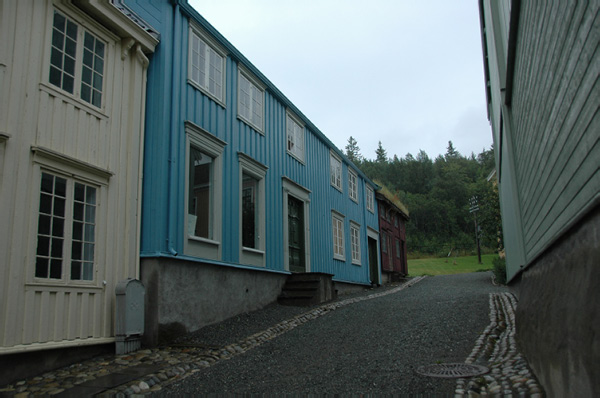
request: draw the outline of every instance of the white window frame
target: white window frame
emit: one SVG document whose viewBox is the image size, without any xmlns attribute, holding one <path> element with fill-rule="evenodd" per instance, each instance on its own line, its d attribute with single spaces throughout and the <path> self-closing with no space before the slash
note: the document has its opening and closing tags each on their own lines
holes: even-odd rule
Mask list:
<svg viewBox="0 0 600 398">
<path fill-rule="evenodd" d="M 210 36 L 194 25 L 190 24 L 188 39 L 188 82 L 195 87 L 222 106 L 225 107 L 226 83 L 226 64 L 227 54 Z M 198 79 L 194 79 L 194 59 L 193 54 L 194 50 L 194 39 L 196 39 L 206 47 L 204 51 L 208 54 L 204 58 L 204 78 L 201 82 L 199 71 Z M 210 57 L 214 55 L 219 58 L 221 67 L 220 71 L 221 77 L 218 82 L 220 85 L 220 90 L 211 91 L 210 86 Z"/>
<path fill-rule="evenodd" d="M 338 260 L 345 261 L 345 238 L 344 233 L 345 225 L 344 216 L 336 211 L 332 211 L 332 234 L 333 254 L 333 258 Z"/>
<path fill-rule="evenodd" d="M 238 152 L 238 157 L 240 170 L 239 183 L 239 233 L 240 263 L 264 267 L 265 265 L 265 250 L 266 232 L 265 225 L 266 221 L 265 204 L 265 178 L 268 167 L 259 162 L 242 152 Z M 243 196 L 243 175 L 246 174 L 256 179 L 258 183 L 257 191 L 255 193 L 257 204 L 257 212 L 255 220 L 256 225 L 255 230 L 257 236 L 255 240 L 256 248 L 243 247 L 243 210 L 242 206 Z"/>
<path fill-rule="evenodd" d="M 342 174 L 343 164 L 341 159 L 332 151 L 330 151 L 330 182 L 332 186 L 341 192 L 343 190 L 342 179 Z"/>
<path fill-rule="evenodd" d="M 366 204 L 367 210 L 371 212 L 371 213 L 375 213 L 374 202 L 374 190 L 368 185 L 366 185 L 366 191 L 365 189 L 366 195 Z"/>
<path fill-rule="evenodd" d="M 41 84 L 42 88 L 48 89 L 52 92 L 60 93 L 73 99 L 79 104 L 83 105 L 94 113 L 104 116 L 102 113 L 106 107 L 107 101 L 107 80 L 109 80 L 110 45 L 111 43 L 107 35 L 103 34 L 96 29 L 92 29 L 91 24 L 87 23 L 77 16 L 60 8 L 52 8 L 48 19 L 50 28 L 50 33 L 47 40 L 47 61 L 45 65 L 44 79 Z M 73 80 L 73 92 L 63 89 L 62 85 L 57 85 L 51 82 L 51 70 L 53 67 L 52 59 L 54 30 L 54 17 L 55 13 L 62 15 L 65 19 L 77 25 L 75 60 Z M 104 54 L 102 72 L 100 75 L 102 79 L 101 89 L 95 88 L 101 95 L 100 104 L 99 106 L 92 103 L 91 96 L 89 101 L 82 98 L 81 93 L 82 78 L 84 65 L 83 64 L 85 35 L 87 33 L 104 45 Z M 63 73 L 65 69 L 60 69 Z"/>
<path fill-rule="evenodd" d="M 360 233 L 360 225 L 355 222 L 351 221 L 350 224 L 351 251 L 352 255 L 352 264 L 361 265 L 361 249 L 360 240 L 361 242 Z"/>
<path fill-rule="evenodd" d="M 348 187 L 349 195 L 350 199 L 357 203 L 358 203 L 358 175 L 352 170 L 351 170 L 349 166 L 348 171 Z"/>
<path fill-rule="evenodd" d="M 304 124 L 293 114 L 288 110 L 286 113 L 286 148 L 288 154 L 304 164 L 305 158 L 305 137 Z"/>
<path fill-rule="evenodd" d="M 265 94 L 264 96 L 265 87 L 254 77 L 242 67 L 238 66 L 238 90 L 237 113 L 238 118 L 249 125 L 259 133 L 264 134 L 264 127 L 265 111 L 264 102 Z M 243 106 L 241 102 L 243 97 L 242 82 L 248 85 L 249 90 L 248 97 L 250 103 L 247 108 Z M 249 114 L 245 114 L 245 110 L 246 108 Z"/>
<path fill-rule="evenodd" d="M 36 237 L 30 240 L 31 264 L 27 285 L 73 286 L 97 289 L 102 288 L 102 282 L 104 275 L 104 265 L 106 261 L 106 241 L 107 199 L 108 183 L 113 174 L 109 171 L 89 164 L 43 147 L 32 146 L 34 167 L 35 200 L 32 200 L 32 214 L 36 215 L 30 218 L 30 226 Z M 36 277 L 35 272 L 37 252 L 40 199 L 40 186 L 43 173 L 50 174 L 67 180 L 63 250 L 61 277 L 60 279 Z M 76 182 L 95 188 L 96 192 L 94 242 L 93 276 L 92 280 L 70 279 L 71 261 L 73 217 L 73 189 Z"/>
<path fill-rule="evenodd" d="M 185 186 L 185 215 L 184 226 L 186 239 L 184 239 L 184 252 L 188 255 L 216 260 L 220 260 L 222 255 L 222 246 L 221 242 L 222 232 L 223 170 L 223 156 L 224 148 L 228 144 L 190 121 L 185 121 L 186 141 Z M 211 239 L 195 236 L 192 232 L 192 225 L 194 218 L 189 216 L 189 194 L 190 196 L 189 177 L 190 149 L 193 147 L 198 149 L 212 157 L 213 161 L 212 177 L 211 202 L 211 225 L 212 235 Z"/>
</svg>

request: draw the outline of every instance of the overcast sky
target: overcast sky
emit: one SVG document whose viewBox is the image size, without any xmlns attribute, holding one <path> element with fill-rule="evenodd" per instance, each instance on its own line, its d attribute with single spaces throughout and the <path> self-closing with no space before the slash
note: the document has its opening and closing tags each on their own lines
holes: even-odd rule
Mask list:
<svg viewBox="0 0 600 398">
<path fill-rule="evenodd" d="M 449 139 L 462 155 L 478 154 L 492 145 L 492 137 L 486 111 L 478 7 L 477 0 L 189 0 L 191 5 L 242 53 L 340 149 L 344 150 L 350 135 L 357 140 L 363 156 L 373 160 L 379 140 L 390 156 L 404 157 L 409 152 L 416 156 L 421 148 L 432 158 L 445 153 Z"/>
</svg>

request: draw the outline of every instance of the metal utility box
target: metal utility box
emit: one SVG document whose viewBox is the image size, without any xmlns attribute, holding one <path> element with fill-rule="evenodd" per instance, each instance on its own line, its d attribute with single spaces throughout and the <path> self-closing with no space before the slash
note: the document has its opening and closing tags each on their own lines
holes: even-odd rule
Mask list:
<svg viewBox="0 0 600 398">
<path fill-rule="evenodd" d="M 129 278 L 118 283 L 115 289 L 116 297 L 116 328 L 115 332 L 116 338 L 116 354 L 123 354 L 137 350 L 141 347 L 141 339 L 144 329 L 144 310 L 145 288 L 141 281 Z"/>
</svg>

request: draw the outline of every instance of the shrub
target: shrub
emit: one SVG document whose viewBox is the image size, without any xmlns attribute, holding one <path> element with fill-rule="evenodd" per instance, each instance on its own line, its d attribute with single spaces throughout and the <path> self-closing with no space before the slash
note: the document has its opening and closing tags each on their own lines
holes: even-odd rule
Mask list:
<svg viewBox="0 0 600 398">
<path fill-rule="evenodd" d="M 497 257 L 492 260 L 493 266 L 493 272 L 495 276 L 497 284 L 498 283 L 504 285 L 506 284 L 506 268 L 505 259 L 503 258 Z"/>
</svg>

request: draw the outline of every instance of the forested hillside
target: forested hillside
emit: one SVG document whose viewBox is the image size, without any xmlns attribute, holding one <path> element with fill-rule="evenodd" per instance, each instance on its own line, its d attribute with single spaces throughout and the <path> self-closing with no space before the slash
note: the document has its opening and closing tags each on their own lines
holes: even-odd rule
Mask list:
<svg viewBox="0 0 600 398">
<path fill-rule="evenodd" d="M 410 213 L 410 219 L 407 225 L 407 242 L 409 254 L 423 253 L 428 254 L 446 255 L 450 252 L 476 252 L 474 217 L 470 211 L 470 198 L 476 195 L 480 211 L 477 214 L 480 229 L 482 251 L 493 251 L 498 250 L 501 233 L 500 215 L 496 185 L 486 179 L 495 167 L 493 149 L 485 150 L 479 154 L 466 157 L 460 154 L 450 141 L 445 155 L 439 155 L 433 160 L 422 150 L 415 156 L 409 153 L 400 159 L 396 154 L 390 159 L 380 141 L 373 161 L 362 156 L 358 144 L 354 138 L 350 136 L 345 151 L 347 156 L 370 178 L 384 184 L 407 206 Z"/>
</svg>

